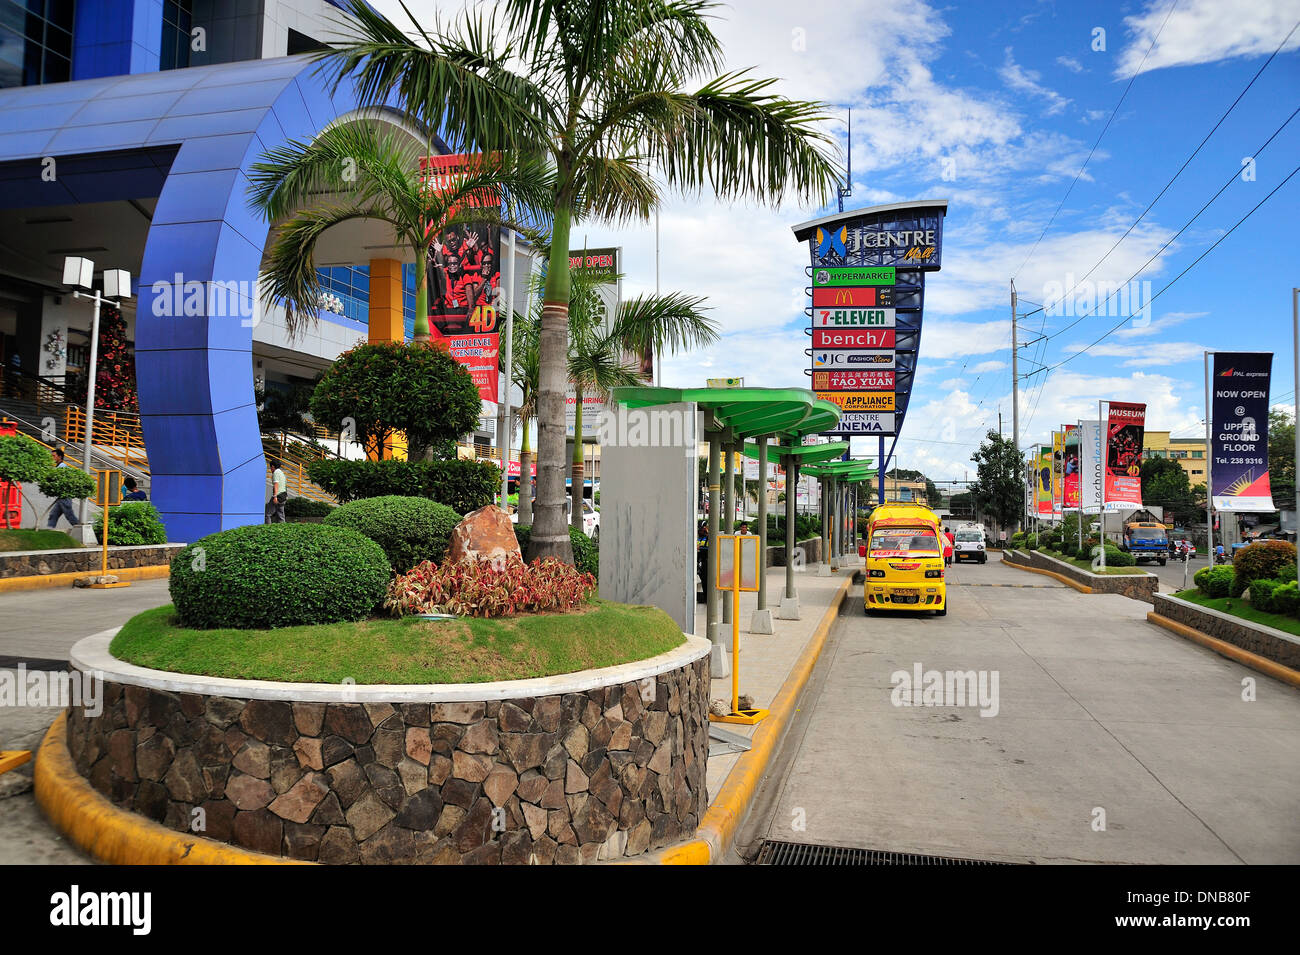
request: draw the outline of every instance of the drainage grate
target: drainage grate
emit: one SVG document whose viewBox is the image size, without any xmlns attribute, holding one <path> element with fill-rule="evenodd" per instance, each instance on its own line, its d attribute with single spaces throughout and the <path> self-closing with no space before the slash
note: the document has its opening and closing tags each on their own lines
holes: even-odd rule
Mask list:
<svg viewBox="0 0 1300 955">
<path fill-rule="evenodd" d="M 844 866 L 915 865 L 931 866 L 972 865 L 1003 865 L 1010 864 L 992 861 L 921 855 L 878 850 L 796 843 L 768 840 L 762 845 L 755 864 L 761 865 L 829 865 Z"/>
</svg>

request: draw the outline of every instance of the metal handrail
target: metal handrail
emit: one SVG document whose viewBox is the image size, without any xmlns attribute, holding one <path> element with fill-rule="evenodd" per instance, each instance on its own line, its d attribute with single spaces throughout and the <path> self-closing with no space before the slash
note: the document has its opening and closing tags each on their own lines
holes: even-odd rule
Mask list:
<svg viewBox="0 0 1300 955">
<path fill-rule="evenodd" d="M 139 415 L 134 413 L 118 411 L 98 411 L 93 424 L 92 444 L 108 447 L 121 448 L 123 452 L 118 458 L 126 465 L 148 473 L 149 465 Z M 64 439 L 84 441 L 85 410 L 77 406 L 66 405 L 64 415 Z"/>
</svg>

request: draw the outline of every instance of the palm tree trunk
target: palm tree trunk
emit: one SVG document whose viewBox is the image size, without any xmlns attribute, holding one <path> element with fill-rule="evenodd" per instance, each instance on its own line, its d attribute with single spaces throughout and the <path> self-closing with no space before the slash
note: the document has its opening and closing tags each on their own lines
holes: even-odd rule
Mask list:
<svg viewBox="0 0 1300 955">
<path fill-rule="evenodd" d="M 568 350 L 568 318 L 570 291 L 568 248 L 572 211 L 567 201 L 559 201 L 555 212 L 540 330 L 539 350 L 540 356 L 537 420 L 539 427 L 538 491 L 533 528 L 530 538 L 528 559 L 553 556 L 572 564 L 572 546 L 563 517 L 565 458 L 565 393 Z"/>
<path fill-rule="evenodd" d="M 585 462 L 582 439 L 583 420 L 583 389 L 579 386 L 575 386 L 575 430 L 571 463 L 571 515 L 570 526 L 580 531 L 584 530 L 582 506 L 585 474 Z"/>
<path fill-rule="evenodd" d="M 426 276 L 427 266 L 427 248 L 416 248 L 415 277 L 416 297 L 413 336 L 413 341 L 418 342 L 428 341 L 430 337 L 428 296 Z"/>
<path fill-rule="evenodd" d="M 532 498 L 532 490 L 533 482 L 531 473 L 533 456 L 529 431 L 531 419 L 521 415 L 521 427 L 520 476 L 518 484 L 518 505 L 519 523 L 523 525 L 531 525 L 533 521 Z"/>
</svg>

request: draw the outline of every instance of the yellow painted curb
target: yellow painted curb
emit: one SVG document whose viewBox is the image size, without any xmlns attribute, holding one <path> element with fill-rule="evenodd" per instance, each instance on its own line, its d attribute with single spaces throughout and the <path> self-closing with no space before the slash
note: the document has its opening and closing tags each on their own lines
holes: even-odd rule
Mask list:
<svg viewBox="0 0 1300 955">
<path fill-rule="evenodd" d="M 739 757 L 718 794 L 702 817 L 694 840 L 664 850 L 656 862 L 666 865 L 706 865 L 720 860 L 728 850 L 756 792 L 759 783 L 793 714 L 800 695 L 824 646 L 828 633 L 852 584 L 851 574 L 844 581 L 771 705 L 770 714 L 758 727 L 752 739 L 751 748 Z"/>
<path fill-rule="evenodd" d="M 180 833 L 130 811 L 116 807 L 90 785 L 76 770 L 66 744 L 66 714 L 60 714 L 50 727 L 38 752 L 34 773 L 34 793 L 37 802 L 54 826 L 76 845 L 101 862 L 120 865 L 163 865 L 167 864 L 210 865 L 248 865 L 309 864 L 248 851 L 199 836 Z"/>
<path fill-rule="evenodd" d="M 1065 584 L 1082 593 L 1090 594 L 1094 592 L 1091 587 L 1076 582 L 1060 574 L 1047 570 L 1019 564 L 1008 560 L 1003 556 L 1000 563 L 1020 570 L 1045 575 L 1053 578 Z"/>
<path fill-rule="evenodd" d="M 100 569 L 96 569 L 78 572 L 13 577 L 0 579 L 0 593 L 15 592 L 66 587 L 72 586 L 74 581 L 80 578 L 98 575 Z M 109 573 L 116 576 L 121 580 L 132 581 L 165 578 L 169 577 L 170 565 L 155 565 L 143 567 L 114 569 L 110 568 Z"/>
<path fill-rule="evenodd" d="M 1149 611 L 1146 619 L 1152 623 L 1199 644 L 1235 661 L 1296 687 L 1300 687 L 1300 672 L 1210 635 L 1153 611 Z"/>
</svg>

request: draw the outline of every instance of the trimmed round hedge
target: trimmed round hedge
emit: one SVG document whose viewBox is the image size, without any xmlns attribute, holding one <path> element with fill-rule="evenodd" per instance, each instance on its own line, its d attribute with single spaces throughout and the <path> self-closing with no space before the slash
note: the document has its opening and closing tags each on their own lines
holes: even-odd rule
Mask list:
<svg viewBox="0 0 1300 955">
<path fill-rule="evenodd" d="M 159 513 L 153 505 L 146 501 L 131 501 L 108 509 L 108 535 L 110 545 L 146 545 L 167 543 L 167 534 Z M 102 514 L 94 523 L 96 538 L 102 545 L 104 532 Z"/>
<path fill-rule="evenodd" d="M 181 550 L 171 562 L 169 591 L 183 626 L 200 629 L 234 628 L 257 629 L 358 620 L 371 615 L 382 601 L 392 572 L 381 546 L 353 529 L 323 525 L 281 523 L 235 528 L 207 536 Z"/>
<path fill-rule="evenodd" d="M 420 497 L 390 495 L 356 500 L 336 508 L 322 520 L 322 525 L 347 528 L 360 532 L 381 547 L 395 573 L 405 573 L 424 560 L 441 562 L 447 550 L 452 532 L 461 519 L 460 515 L 448 506 Z"/>
</svg>

